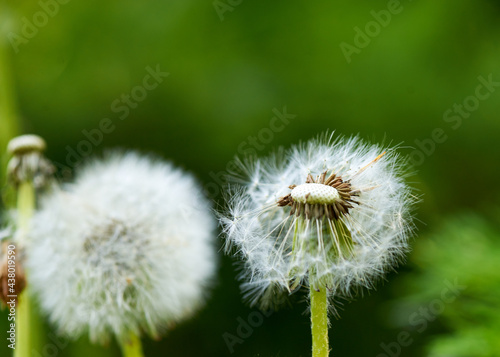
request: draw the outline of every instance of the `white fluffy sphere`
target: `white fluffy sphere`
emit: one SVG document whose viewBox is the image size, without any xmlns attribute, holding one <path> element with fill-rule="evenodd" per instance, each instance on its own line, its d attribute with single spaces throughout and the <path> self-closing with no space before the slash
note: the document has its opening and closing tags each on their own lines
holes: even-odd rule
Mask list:
<svg viewBox="0 0 500 357">
<path fill-rule="evenodd" d="M 104 342 L 113 334 L 120 338 L 143 331 L 156 338 L 166 326 L 188 317 L 200 307 L 210 289 L 216 268 L 216 256 L 214 244 L 214 222 L 211 215 L 211 209 L 192 176 L 166 163 L 131 153 L 110 155 L 104 159 L 91 162 L 80 170 L 74 183 L 65 185 L 42 199 L 40 208 L 34 218 L 28 250 L 28 264 L 30 271 L 30 283 L 40 298 L 42 306 L 63 333 L 76 337 L 87 331 L 93 341 Z"/>
</svg>

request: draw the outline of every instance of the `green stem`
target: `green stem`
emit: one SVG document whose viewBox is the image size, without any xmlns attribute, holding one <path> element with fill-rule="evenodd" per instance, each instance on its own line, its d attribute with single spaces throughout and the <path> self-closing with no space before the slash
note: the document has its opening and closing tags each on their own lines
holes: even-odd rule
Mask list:
<svg viewBox="0 0 500 357">
<path fill-rule="evenodd" d="M 16 322 L 16 347 L 14 351 L 14 357 L 30 357 L 31 355 L 32 344 L 31 337 L 31 323 L 30 319 L 31 313 L 31 303 L 27 292 L 25 289 L 20 295 L 18 299 L 18 303 L 16 307 L 16 315 L 17 313 Z"/>
<path fill-rule="evenodd" d="M 15 95 L 10 56 L 13 51 L 8 39 L 11 12 L 5 1 L 0 1 L 0 156 L 2 156 L 9 140 L 18 135 L 20 130 L 19 125 L 19 118 L 17 112 L 17 104 L 15 99 Z"/>
<path fill-rule="evenodd" d="M 17 225 L 19 236 L 18 245 L 24 245 L 30 226 L 30 221 L 33 215 L 35 208 L 35 189 L 31 181 L 25 181 L 20 184 L 18 188 L 17 199 L 17 206 L 18 218 Z"/>
<path fill-rule="evenodd" d="M 120 341 L 122 352 L 123 357 L 141 357 L 145 356 L 143 354 L 141 341 L 139 337 L 135 334 L 131 332 L 128 338 L 121 341 Z"/>
<path fill-rule="evenodd" d="M 14 351 L 14 357 L 30 357 L 32 348 L 31 313 L 31 302 L 29 298 L 28 287 L 20 295 L 18 301 L 16 315 L 16 348 Z M 30 225 L 30 220 L 33 214 L 35 207 L 35 190 L 32 182 L 28 181 L 20 184 L 18 188 L 18 199 L 17 204 L 18 220 L 17 224 L 18 230 L 18 239 L 15 244 L 22 249 L 25 245 L 26 238 Z"/>
<path fill-rule="evenodd" d="M 327 357 L 329 353 L 328 326 L 328 308 L 327 291 L 325 287 L 321 287 L 318 292 L 314 287 L 311 286 L 310 291 L 311 317 L 312 339 L 312 357 Z"/>
</svg>

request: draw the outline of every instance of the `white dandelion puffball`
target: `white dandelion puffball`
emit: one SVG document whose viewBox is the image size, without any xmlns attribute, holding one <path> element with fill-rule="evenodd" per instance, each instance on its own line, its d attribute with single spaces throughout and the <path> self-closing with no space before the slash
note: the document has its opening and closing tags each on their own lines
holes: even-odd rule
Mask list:
<svg viewBox="0 0 500 357">
<path fill-rule="evenodd" d="M 226 238 L 228 252 L 233 246 L 245 264 L 242 271 L 243 288 L 252 305 L 258 302 L 267 307 L 276 295 L 276 289 L 289 292 L 305 285 L 315 289 L 327 288 L 329 296 L 347 298 L 360 288 L 372 288 L 375 281 L 398 263 L 408 249 L 407 239 L 413 228 L 411 213 L 415 199 L 410 188 L 404 183 L 405 161 L 392 149 L 366 143 L 356 137 L 334 139 L 325 135 L 286 151 L 281 151 L 266 159 L 252 159 L 239 163 L 245 177 L 234 177 L 236 187 L 232 191 L 227 214 L 222 214 L 221 221 Z"/>
<path fill-rule="evenodd" d="M 39 296 L 43 308 L 62 333 L 75 338 L 87 331 L 93 342 L 106 342 L 112 334 L 125 339 L 132 333 L 138 334 L 143 331 L 156 338 L 169 325 L 188 317 L 202 305 L 214 278 L 217 262 L 214 241 L 214 223 L 209 206 L 192 176 L 166 163 L 133 153 L 119 154 L 107 155 L 103 160 L 91 161 L 78 172 L 74 183 L 65 185 L 43 198 L 33 220 L 28 255 L 31 285 Z"/>
</svg>

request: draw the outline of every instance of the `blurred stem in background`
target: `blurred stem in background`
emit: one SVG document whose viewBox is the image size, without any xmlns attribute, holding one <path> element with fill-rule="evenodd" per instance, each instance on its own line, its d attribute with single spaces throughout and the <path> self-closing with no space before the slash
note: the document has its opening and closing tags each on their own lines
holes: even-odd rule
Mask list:
<svg viewBox="0 0 500 357">
<path fill-rule="evenodd" d="M 141 357 L 145 356 L 143 354 L 141 341 L 139 337 L 135 334 L 131 332 L 128 339 L 121 341 L 120 342 L 121 347 L 123 356 L 126 357 Z"/>
<path fill-rule="evenodd" d="M 11 138 L 17 136 L 20 132 L 19 116 L 17 112 L 17 104 L 15 98 L 10 57 L 13 52 L 8 41 L 7 35 L 11 30 L 11 18 L 12 12 L 7 4 L 7 0 L 0 0 L 0 157 L 5 168 L 6 158 L 6 150 L 7 144 Z M 4 172 L 0 169 L 0 178 L 4 178 Z"/>
<path fill-rule="evenodd" d="M 30 357 L 33 344 L 32 342 L 31 323 L 31 304 L 28 289 L 26 289 L 20 294 L 17 306 L 16 331 L 16 338 L 17 344 L 14 353 L 14 357 Z M 17 207 L 18 221 L 18 239 L 17 244 L 22 248 L 30 226 L 30 221 L 35 208 L 35 189 L 32 181 L 25 181 L 20 184 L 18 188 L 18 203 Z"/>
</svg>

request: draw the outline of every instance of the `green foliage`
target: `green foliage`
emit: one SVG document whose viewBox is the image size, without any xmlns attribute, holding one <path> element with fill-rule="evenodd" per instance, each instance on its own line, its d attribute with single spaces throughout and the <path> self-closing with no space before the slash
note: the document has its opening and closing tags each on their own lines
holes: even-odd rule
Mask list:
<svg viewBox="0 0 500 357">
<path fill-rule="evenodd" d="M 427 237 L 419 239 L 415 246 L 412 260 L 416 268 L 415 272 L 407 275 L 402 283 L 408 295 L 398 303 L 406 311 L 418 311 L 418 307 L 428 305 L 433 299 L 440 298 L 444 303 L 444 310 L 437 309 L 437 319 L 432 324 L 442 327 L 430 335 L 430 342 L 427 347 L 430 357 L 443 357 L 447 356 L 462 357 L 492 357 L 500 355 L 500 340 L 498 336 L 500 329 L 500 230 L 498 226 L 477 215 L 472 214 L 458 216 L 445 222 L 442 227 Z M 455 299 L 441 298 L 447 282 L 457 282 L 462 289 Z"/>
</svg>

